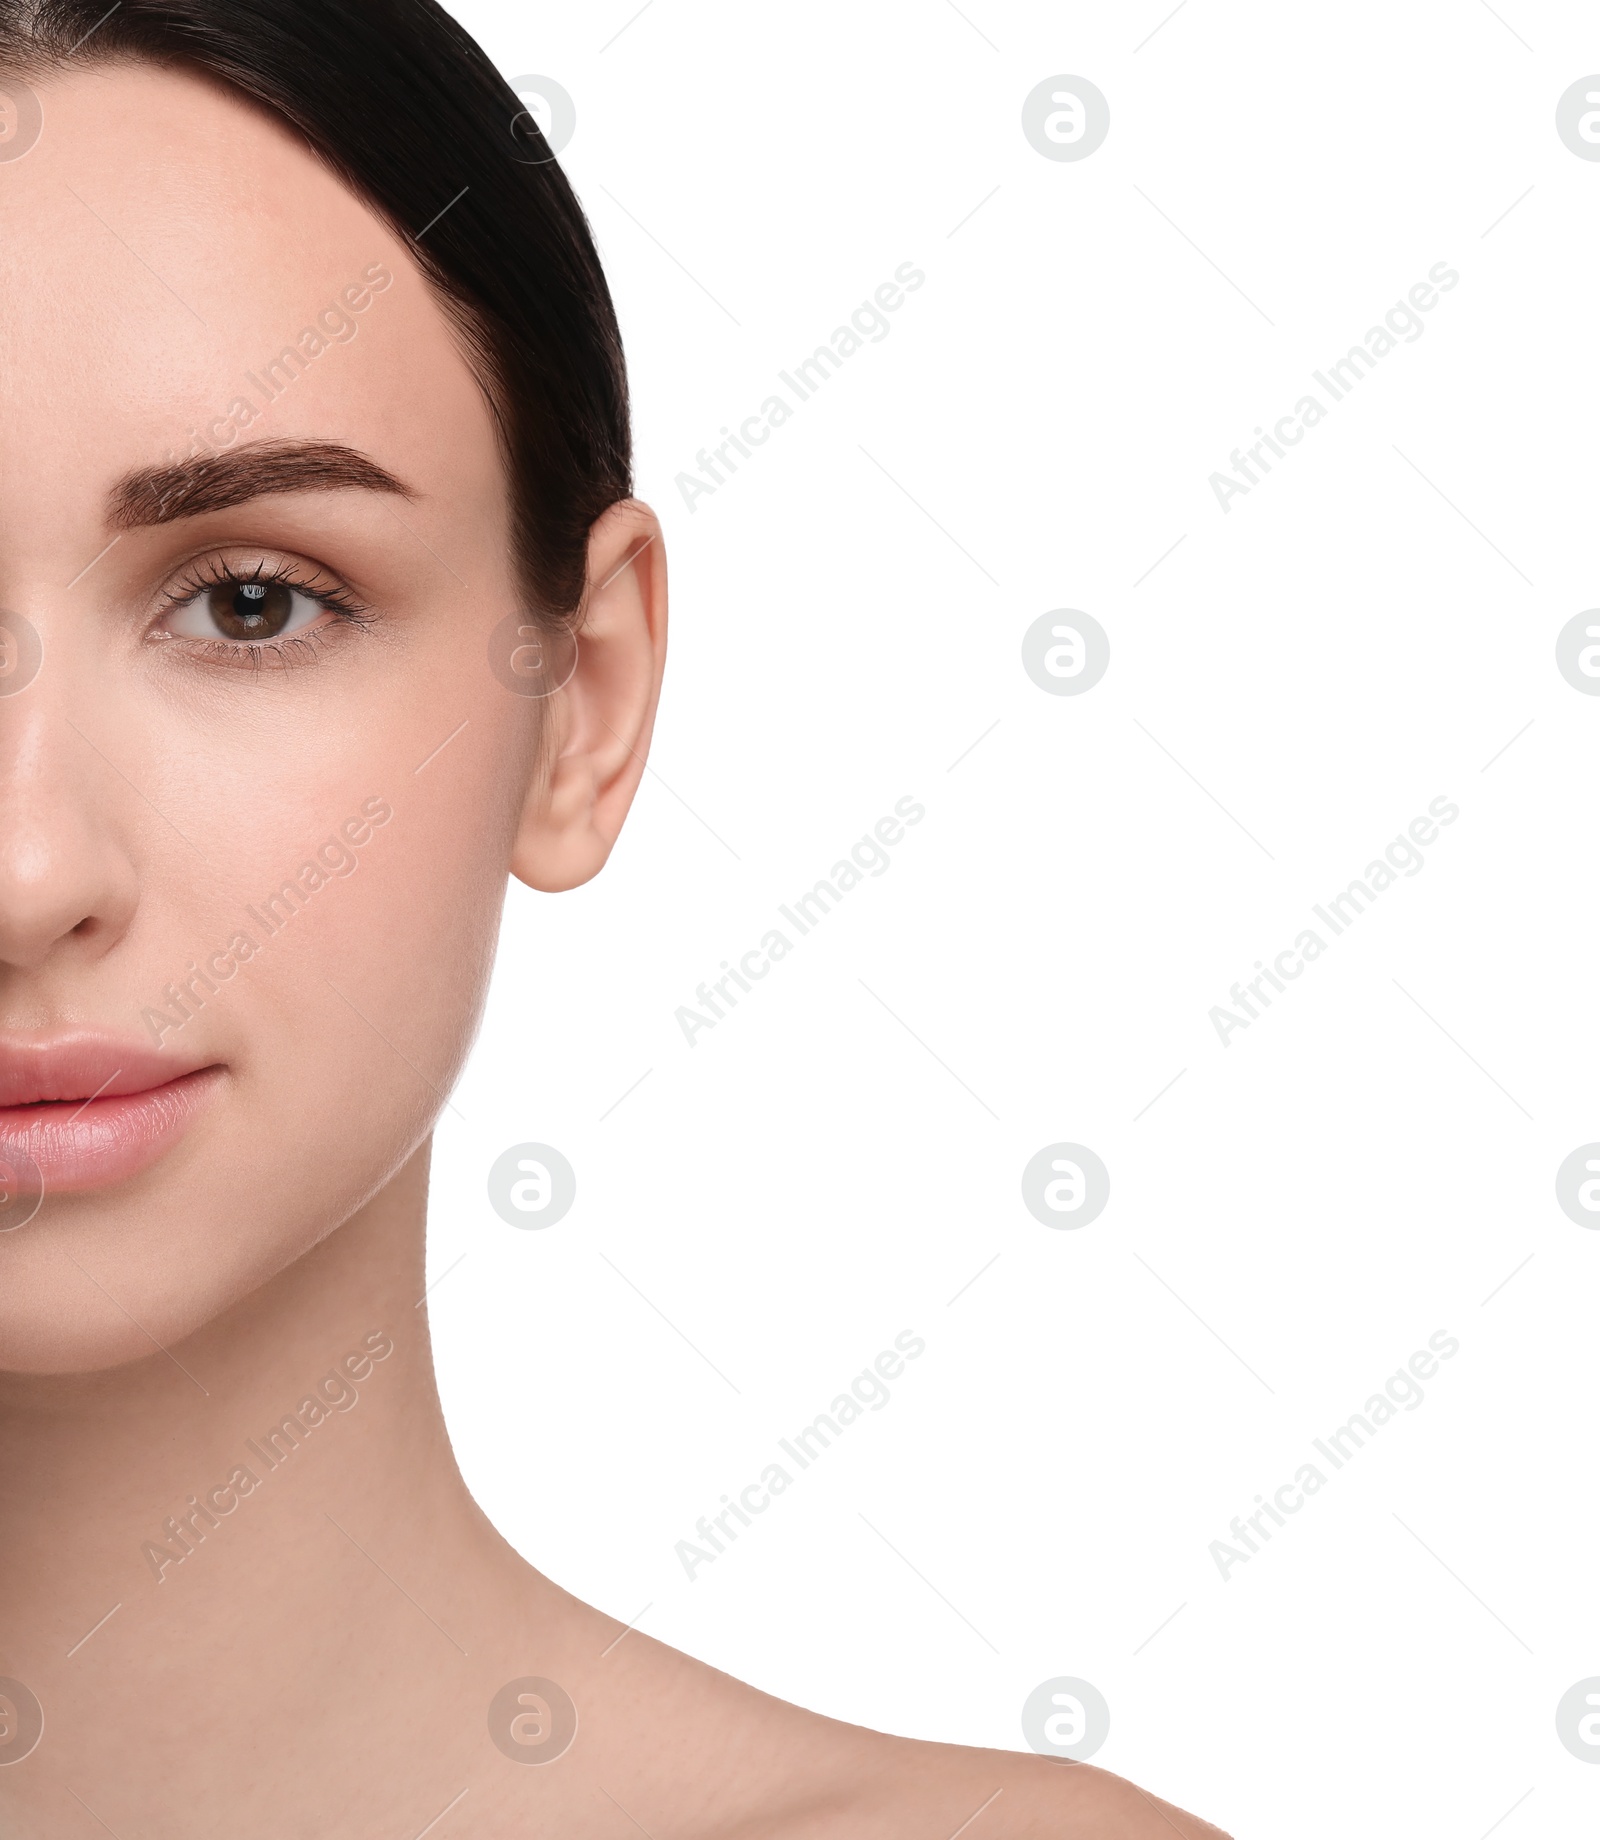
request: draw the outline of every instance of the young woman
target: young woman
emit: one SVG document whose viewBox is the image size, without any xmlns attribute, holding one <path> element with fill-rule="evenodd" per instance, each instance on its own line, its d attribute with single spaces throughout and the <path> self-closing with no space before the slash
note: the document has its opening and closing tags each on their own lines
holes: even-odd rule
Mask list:
<svg viewBox="0 0 1600 1840">
<path fill-rule="evenodd" d="M 420 1308 L 429 1133 L 481 1012 L 508 872 L 541 891 L 572 888 L 601 869 L 641 776 L 662 671 L 667 585 L 658 523 L 631 495 L 626 388 L 616 322 L 583 217 L 533 122 L 474 45 L 425 0 L 0 0 L 0 1569 L 0 1831 L 23 1838 L 512 1835 L 717 1837 L 1196 1836 L 1215 1831 L 1094 1767 L 883 1737 L 774 1701 L 572 1599 L 508 1548 L 469 1498 L 450 1457 Z"/>
</svg>

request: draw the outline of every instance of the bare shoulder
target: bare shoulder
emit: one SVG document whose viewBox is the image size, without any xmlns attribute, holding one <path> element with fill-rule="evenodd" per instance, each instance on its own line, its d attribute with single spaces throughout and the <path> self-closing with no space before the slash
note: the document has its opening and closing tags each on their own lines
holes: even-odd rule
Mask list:
<svg viewBox="0 0 1600 1840">
<path fill-rule="evenodd" d="M 859 1747 L 822 1796 L 774 1821 L 770 1810 L 760 1829 L 763 1840 L 901 1840 L 910 1831 L 959 1836 L 961 1840 L 1230 1840 L 1222 1830 L 1108 1770 L 1016 1752 L 927 1743 L 863 1733 L 870 1742 Z"/>
<path fill-rule="evenodd" d="M 1004 1759 L 1006 1780 L 995 1785 L 1001 1792 L 986 1813 L 998 1817 L 986 1835 L 977 1821 L 963 1840 L 1023 1840 L 1023 1836 L 1082 1836 L 1082 1840 L 1230 1840 L 1222 1830 L 1118 1775 L 1092 1765 L 1071 1763 L 1017 1753 L 957 1749 L 973 1788 L 997 1768 L 989 1759 Z"/>
<path fill-rule="evenodd" d="M 639 1776 L 638 1805 L 657 1811 L 645 1825 L 666 1840 L 846 1840 L 1222 1840 L 1224 1831 L 1106 1769 L 1027 1753 L 921 1741 L 857 1726 L 782 1700 L 642 1637 L 628 1666 L 639 1673 L 628 1689 L 627 1744 L 597 1760 L 618 1800 L 630 1806 L 629 1773 Z M 673 1708 L 674 1738 L 664 1751 L 637 1746 L 637 1733 L 663 1703 Z M 698 1759 L 691 1782 L 680 1767 L 686 1749 Z"/>
</svg>

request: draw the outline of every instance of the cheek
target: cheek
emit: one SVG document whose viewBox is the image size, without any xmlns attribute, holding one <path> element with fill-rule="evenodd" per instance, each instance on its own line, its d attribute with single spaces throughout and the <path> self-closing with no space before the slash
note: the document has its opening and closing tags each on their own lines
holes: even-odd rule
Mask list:
<svg viewBox="0 0 1600 1840">
<path fill-rule="evenodd" d="M 286 1081 L 312 1100 L 341 1077 L 393 1097 L 409 1092 L 435 1107 L 459 1068 L 486 987 L 534 731 L 525 705 L 503 693 L 482 662 L 482 644 L 467 642 L 406 649 L 341 677 L 337 667 L 308 666 L 264 720 L 212 725 L 202 738 L 209 761 L 188 776 L 183 829 L 203 842 L 212 873 L 200 887 L 187 874 L 143 905 L 144 963 L 154 954 L 222 948 L 237 926 L 250 943 L 225 991 L 194 1026 L 216 1031 L 216 1052 L 245 1079 Z"/>
<path fill-rule="evenodd" d="M 258 948 L 224 994 L 230 1014 L 219 1030 L 219 1050 L 236 1067 L 241 1101 L 236 1122 L 289 1149 L 293 1183 L 318 1216 L 345 1213 L 418 1145 L 458 1075 L 474 1034 L 490 975 L 504 896 L 511 832 L 519 802 L 509 795 L 512 777 L 489 744 L 496 738 L 478 724 L 417 775 L 409 760 L 385 781 L 394 792 L 373 790 L 379 775 L 347 780 L 353 791 L 316 838 L 339 837 L 344 817 L 358 814 L 370 827 L 364 842 L 282 856 L 286 838 L 258 851 L 260 896 L 246 903 Z M 250 1155 L 241 1135 L 219 1158 L 225 1164 Z M 269 861 L 294 865 L 286 883 Z"/>
<path fill-rule="evenodd" d="M 188 986 L 193 1011 L 175 1040 L 230 1068 L 217 1100 L 175 1149 L 118 1195 L 112 1234 L 105 1196 L 59 1196 L 44 1234 L 8 1248 L 5 1294 L 0 1294 L 0 1366 L 40 1371 L 89 1370 L 143 1357 L 151 1333 L 165 1346 L 181 1341 L 335 1230 L 397 1174 L 426 1138 L 468 1052 L 488 985 L 529 749 L 526 716 L 487 698 L 464 731 L 419 774 L 409 739 L 396 751 L 369 730 L 356 758 L 302 748 L 295 774 L 279 769 L 273 798 L 254 797 L 248 818 L 213 800 L 196 800 L 184 828 L 204 844 L 212 875 L 199 881 L 175 860 L 148 877 L 142 892 L 137 955 L 155 995 L 242 935 L 252 949 L 227 953 L 236 969 Z M 361 845 L 341 839 L 346 818 L 370 826 Z"/>
<path fill-rule="evenodd" d="M 346 874 L 329 873 L 293 923 L 268 939 L 259 959 L 264 1014 L 248 1023 L 243 1050 L 249 1057 L 308 1057 L 312 1044 L 355 1079 L 379 1080 L 386 1091 L 417 1094 L 431 1111 L 459 1072 L 488 983 L 504 895 L 512 813 L 510 803 L 469 769 L 479 764 L 464 751 L 451 774 L 413 781 L 384 804 L 393 813 L 345 857 Z"/>
</svg>

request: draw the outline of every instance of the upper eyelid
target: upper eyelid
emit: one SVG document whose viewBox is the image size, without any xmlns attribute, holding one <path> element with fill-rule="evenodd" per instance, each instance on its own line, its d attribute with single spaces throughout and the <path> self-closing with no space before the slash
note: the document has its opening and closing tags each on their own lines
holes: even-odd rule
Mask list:
<svg viewBox="0 0 1600 1840">
<path fill-rule="evenodd" d="M 346 582 L 322 565 L 294 560 L 284 556 L 270 558 L 257 552 L 255 562 L 248 564 L 229 561 L 212 551 L 190 559 L 160 590 L 156 610 L 157 618 L 188 604 L 209 588 L 230 581 L 243 582 L 265 580 L 283 583 L 321 602 L 336 602 L 344 612 L 365 612 L 365 605 Z"/>
</svg>

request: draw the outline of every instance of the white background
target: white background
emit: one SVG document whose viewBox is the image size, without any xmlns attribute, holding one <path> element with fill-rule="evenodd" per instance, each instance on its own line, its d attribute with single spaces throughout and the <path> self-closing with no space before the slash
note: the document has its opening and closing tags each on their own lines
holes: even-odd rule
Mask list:
<svg viewBox="0 0 1600 1840">
<path fill-rule="evenodd" d="M 604 877 L 559 899 L 512 890 L 486 1029 L 436 1143 L 431 1306 L 450 1423 L 469 1482 L 508 1537 L 564 1586 L 784 1698 L 895 1732 L 1020 1748 L 1023 1698 L 1051 1675 L 1087 1677 L 1112 1707 L 1102 1762 L 1248 1836 L 1592 1834 L 1600 1779 L 1556 1741 L 1556 1700 L 1600 1665 L 1593 1477 L 1599 1241 L 1556 1207 L 1556 1166 L 1600 1130 L 1593 1052 L 1597 702 L 1557 674 L 1555 634 L 1593 602 L 1598 165 L 1573 157 L 1554 131 L 1557 96 L 1600 65 L 1591 10 L 1531 0 L 1221 6 L 895 3 L 524 5 L 457 3 L 504 75 L 554 77 L 577 101 L 565 166 L 593 222 L 621 314 L 635 394 L 640 489 L 667 527 L 676 625 L 652 772 Z M 906 1328 L 928 1342 L 892 1392 L 692 1583 L 673 1551 Z M 692 1048 L 673 1016 L 906 794 L 928 813 L 871 878 Z M 1206 482 L 1441 261 L 1461 275 L 1424 324 L 1226 515 Z M 1270 1010 L 1223 1046 L 1207 1015 L 1442 794 L 1461 816 Z M 732 479 L 688 509 L 674 481 L 907 260 L 927 283 Z M 1223 1580 L 1208 1550 L 1441 1328 L 1461 1351 L 1265 1548 Z M 490 1162 L 526 1139 L 557 1145 L 577 1169 L 577 1204 L 549 1231 L 514 1231 L 487 1204 Z M 1082 1231 L 1051 1231 L 1022 1206 L 1022 1166 L 1056 1140 L 1089 1144 L 1111 1170 L 1111 1204 Z M 1059 607 L 1089 611 L 1111 635 L 1111 670 L 1087 695 L 1048 696 L 1021 669 L 1025 628 Z M 1081 163 L 1043 159 L 1021 133 L 1023 97 L 1058 73 L 1089 77 L 1110 99 L 1110 136 Z"/>
</svg>

